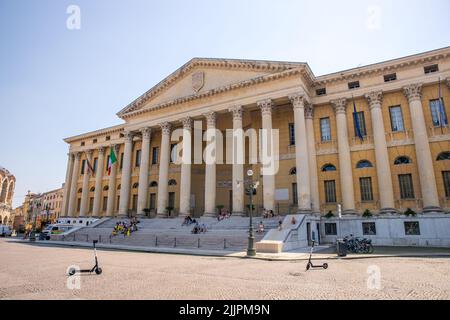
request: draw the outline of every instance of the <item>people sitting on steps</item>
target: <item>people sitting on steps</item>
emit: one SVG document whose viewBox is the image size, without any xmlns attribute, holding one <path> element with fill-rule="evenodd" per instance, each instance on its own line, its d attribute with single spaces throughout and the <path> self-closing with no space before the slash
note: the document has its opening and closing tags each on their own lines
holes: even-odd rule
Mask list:
<svg viewBox="0 0 450 320">
<path fill-rule="evenodd" d="M 195 218 L 194 220 L 190 215 L 185 217 L 183 222 L 182 225 L 183 226 L 187 226 L 193 224 L 197 222 Z"/>
<path fill-rule="evenodd" d="M 121 233 L 125 236 L 131 236 L 132 233 L 138 231 L 137 223 L 139 223 L 139 221 L 135 218 L 133 218 L 130 222 L 130 223 L 120 221 L 116 223 L 114 227 L 112 232 L 112 236 L 116 236 Z"/>
<path fill-rule="evenodd" d="M 263 218 L 266 219 L 272 218 L 276 216 L 273 210 L 269 210 L 263 209 Z"/>
<path fill-rule="evenodd" d="M 217 217 L 218 222 L 219 221 L 223 221 L 221 220 L 227 219 L 231 217 L 231 212 L 229 210 L 222 208 L 221 208 Z"/>
<path fill-rule="evenodd" d="M 257 233 L 264 233 L 265 229 L 265 227 L 262 221 L 261 221 L 258 226 Z"/>
<path fill-rule="evenodd" d="M 198 222 L 197 222 L 193 229 L 192 229 L 191 233 L 196 234 L 205 233 L 207 232 L 207 228 L 205 224 L 204 223 L 200 225 Z"/>
</svg>

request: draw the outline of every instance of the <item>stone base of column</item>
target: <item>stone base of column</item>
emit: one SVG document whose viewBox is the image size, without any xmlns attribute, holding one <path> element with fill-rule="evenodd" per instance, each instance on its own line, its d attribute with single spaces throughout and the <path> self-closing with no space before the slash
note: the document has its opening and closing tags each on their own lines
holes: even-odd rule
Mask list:
<svg viewBox="0 0 450 320">
<path fill-rule="evenodd" d="M 433 206 L 423 207 L 423 213 L 425 214 L 436 213 L 441 214 L 446 212 L 440 207 L 434 206 Z"/>
<path fill-rule="evenodd" d="M 245 212 L 232 212 L 232 216 L 237 217 L 242 217 L 247 216 Z"/>
<path fill-rule="evenodd" d="M 398 212 L 398 210 L 394 208 L 383 208 L 379 210 L 379 214 L 397 214 Z"/>
<path fill-rule="evenodd" d="M 217 213 L 215 212 L 211 213 L 205 212 L 203 215 L 203 217 L 217 217 Z"/>
<path fill-rule="evenodd" d="M 299 214 L 310 215 L 314 212 L 310 209 L 304 209 L 298 208 L 298 211 L 297 209 L 296 214 Z"/>
<path fill-rule="evenodd" d="M 358 215 L 358 212 L 354 209 L 347 209 L 342 211 L 342 215 Z"/>
</svg>

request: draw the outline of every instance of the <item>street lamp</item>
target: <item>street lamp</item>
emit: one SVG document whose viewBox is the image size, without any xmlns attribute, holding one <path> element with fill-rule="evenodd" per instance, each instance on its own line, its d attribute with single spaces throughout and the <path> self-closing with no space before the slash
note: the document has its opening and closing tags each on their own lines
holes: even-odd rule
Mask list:
<svg viewBox="0 0 450 320">
<path fill-rule="evenodd" d="M 250 177 L 250 184 L 248 189 L 248 193 L 250 197 L 250 200 L 249 229 L 248 245 L 247 252 L 247 256 L 251 257 L 256 255 L 256 251 L 254 245 L 253 224 L 252 220 L 253 210 L 253 195 L 258 185 L 258 181 L 257 183 L 253 183 L 253 173 L 252 169 L 247 171 L 247 176 Z"/>
<path fill-rule="evenodd" d="M 32 231 L 31 231 L 29 240 L 33 242 L 34 241 L 36 241 L 36 237 L 35 235 L 36 231 L 36 227 L 37 211 L 38 213 L 40 206 L 41 208 L 41 204 L 39 201 L 33 200 L 32 203 L 32 212 L 34 212 L 34 218 L 32 227 Z"/>
</svg>

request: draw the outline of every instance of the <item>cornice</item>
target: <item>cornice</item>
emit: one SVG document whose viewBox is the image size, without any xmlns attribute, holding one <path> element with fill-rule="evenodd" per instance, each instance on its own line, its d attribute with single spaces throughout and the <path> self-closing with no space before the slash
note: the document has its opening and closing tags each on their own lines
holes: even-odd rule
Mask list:
<svg viewBox="0 0 450 320">
<path fill-rule="evenodd" d="M 125 124 L 122 124 L 110 127 L 109 127 L 94 131 L 79 135 L 66 138 L 63 140 L 67 143 L 71 143 L 80 140 L 97 137 L 103 135 L 120 132 L 124 132 L 123 131 L 125 127 Z"/>
</svg>

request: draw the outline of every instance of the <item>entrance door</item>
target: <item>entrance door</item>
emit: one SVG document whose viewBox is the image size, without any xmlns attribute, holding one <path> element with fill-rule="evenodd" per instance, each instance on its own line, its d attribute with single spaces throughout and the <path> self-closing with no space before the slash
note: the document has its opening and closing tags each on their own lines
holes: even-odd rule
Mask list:
<svg viewBox="0 0 450 320">
<path fill-rule="evenodd" d="M 320 227 L 320 223 L 318 223 L 316 224 L 317 230 L 317 239 L 318 243 L 316 244 L 320 245 L 321 241 L 321 236 Z"/>
<path fill-rule="evenodd" d="M 311 225 L 308 221 L 307 226 L 307 238 L 308 246 L 311 246 L 312 245 L 311 238 Z"/>
<path fill-rule="evenodd" d="M 229 208 L 230 212 L 233 212 L 233 194 L 232 190 L 229 190 Z"/>
</svg>

